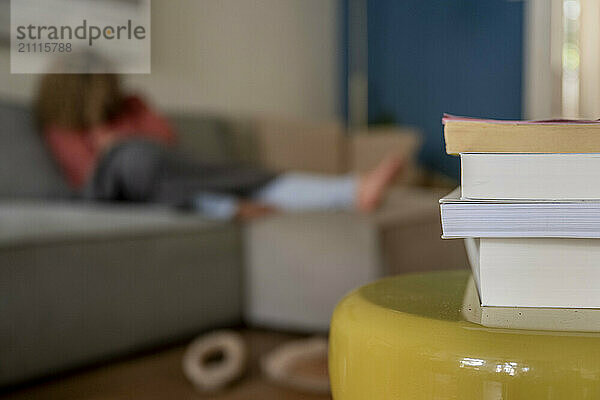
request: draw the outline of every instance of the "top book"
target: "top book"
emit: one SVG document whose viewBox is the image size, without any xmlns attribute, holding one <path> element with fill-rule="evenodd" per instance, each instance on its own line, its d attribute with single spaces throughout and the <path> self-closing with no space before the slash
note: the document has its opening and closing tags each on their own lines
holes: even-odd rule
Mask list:
<svg viewBox="0 0 600 400">
<path fill-rule="evenodd" d="M 533 121 L 517 121 L 482 119 L 454 116 L 444 113 L 443 121 L 447 154 L 458 154 L 466 152 L 500 152 L 523 153 L 600 153 L 600 120 L 555 120 Z"/>
</svg>

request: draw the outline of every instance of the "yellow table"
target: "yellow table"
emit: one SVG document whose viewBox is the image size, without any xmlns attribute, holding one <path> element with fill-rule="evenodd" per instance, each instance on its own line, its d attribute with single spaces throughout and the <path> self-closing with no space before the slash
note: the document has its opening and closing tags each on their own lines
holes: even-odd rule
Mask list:
<svg viewBox="0 0 600 400">
<path fill-rule="evenodd" d="M 349 294 L 337 306 L 331 322 L 329 360 L 330 378 L 334 400 L 456 399 L 460 400 L 553 399 L 600 399 L 600 333 L 534 331 L 488 328 L 464 321 L 461 317 L 462 297 L 469 275 L 465 270 L 423 274 L 412 274 L 385 279 L 363 287 Z"/>
</svg>

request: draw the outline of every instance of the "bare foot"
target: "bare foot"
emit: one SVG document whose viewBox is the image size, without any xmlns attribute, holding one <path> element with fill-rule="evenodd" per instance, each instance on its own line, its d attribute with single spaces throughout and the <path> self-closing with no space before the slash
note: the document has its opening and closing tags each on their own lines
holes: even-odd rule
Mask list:
<svg viewBox="0 0 600 400">
<path fill-rule="evenodd" d="M 242 221 L 247 221 L 252 219 L 266 216 L 274 213 L 277 211 L 275 207 L 259 203 L 247 201 L 243 201 L 239 203 L 238 209 L 236 214 L 236 218 Z"/>
<path fill-rule="evenodd" d="M 390 155 L 380 162 L 373 170 L 362 176 L 359 180 L 356 202 L 356 207 L 363 212 L 370 212 L 375 210 L 379 205 L 382 198 L 391 182 L 400 171 L 404 165 L 404 158 L 398 155 Z"/>
</svg>

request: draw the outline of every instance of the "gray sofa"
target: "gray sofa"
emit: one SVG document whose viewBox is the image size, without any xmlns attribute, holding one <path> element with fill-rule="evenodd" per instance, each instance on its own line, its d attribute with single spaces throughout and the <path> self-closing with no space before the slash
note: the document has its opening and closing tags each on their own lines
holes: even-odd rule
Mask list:
<svg viewBox="0 0 600 400">
<path fill-rule="evenodd" d="M 33 124 L 30 111 L 25 107 L 2 104 L 0 112 L 0 317 L 0 386 L 82 365 L 217 327 L 239 324 L 242 317 L 241 244 L 239 231 L 234 224 L 211 222 L 198 216 L 158 207 L 91 205 L 74 201 L 41 142 Z M 201 120 L 199 128 L 218 131 L 217 121 Z"/>
<path fill-rule="evenodd" d="M 334 304 L 348 289 L 383 275 L 405 271 L 465 267 L 464 250 L 455 242 L 441 242 L 436 201 L 441 192 L 418 189 L 398 190 L 377 214 L 368 217 L 352 213 L 313 213 L 275 216 L 254 222 L 242 229 L 234 223 L 207 221 L 200 216 L 156 206 L 92 205 L 74 201 L 40 139 L 27 106 L 0 104 L 0 386 L 9 385 L 190 336 L 209 329 L 235 325 L 243 322 L 270 327 L 325 330 Z M 259 123 L 203 116 L 173 115 L 171 119 L 178 133 L 181 148 L 204 160 L 255 163 L 274 169 L 285 169 L 285 134 L 275 136 L 277 147 L 268 139 L 278 132 Z M 319 131 L 304 141 L 292 136 L 293 169 L 302 168 L 304 161 L 297 152 L 317 153 L 303 146 L 318 146 L 321 159 L 305 162 L 308 170 L 317 165 L 324 172 L 342 172 L 340 136 Z M 337 282 L 316 292 L 306 289 L 323 287 L 310 283 L 329 279 Z M 324 142 L 338 147 L 327 151 Z"/>
</svg>

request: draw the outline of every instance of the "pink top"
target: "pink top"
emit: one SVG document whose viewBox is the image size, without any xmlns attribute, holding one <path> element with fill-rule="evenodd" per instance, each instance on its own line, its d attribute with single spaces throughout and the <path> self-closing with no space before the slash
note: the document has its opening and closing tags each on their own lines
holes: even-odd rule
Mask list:
<svg viewBox="0 0 600 400">
<path fill-rule="evenodd" d="M 153 140 L 169 145 L 175 142 L 175 136 L 167 120 L 151 109 L 139 97 L 131 96 L 124 100 L 122 111 L 115 117 L 103 125 L 88 131 L 76 131 L 55 126 L 46 127 L 43 133 L 48 146 L 69 184 L 75 189 L 80 189 L 93 171 L 102 153 L 114 143 L 123 139 L 135 137 Z"/>
</svg>

